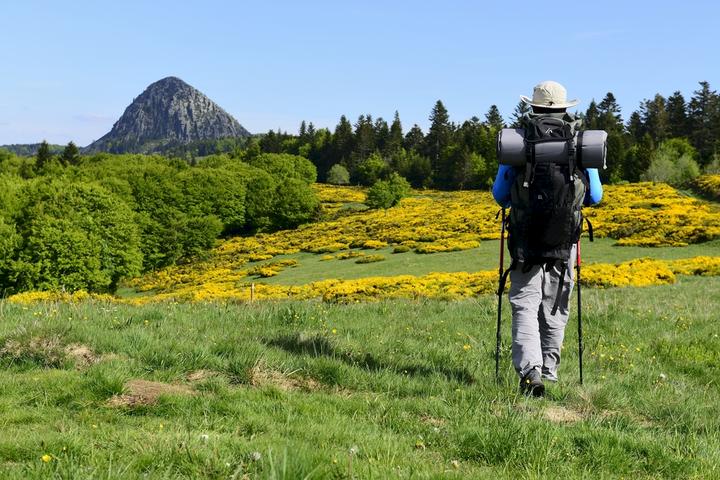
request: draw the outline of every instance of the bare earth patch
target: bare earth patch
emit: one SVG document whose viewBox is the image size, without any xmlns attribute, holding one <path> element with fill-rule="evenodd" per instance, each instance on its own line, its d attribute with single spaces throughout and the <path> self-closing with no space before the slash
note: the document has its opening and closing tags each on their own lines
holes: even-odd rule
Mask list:
<svg viewBox="0 0 720 480">
<path fill-rule="evenodd" d="M 183 385 L 176 385 L 158 382 L 137 379 L 128 381 L 124 387 L 125 394 L 113 396 L 108 402 L 108 405 L 113 407 L 140 406 L 155 404 L 161 395 L 196 395 L 195 391 L 188 387 Z"/>
<path fill-rule="evenodd" d="M 65 347 L 65 352 L 66 356 L 74 361 L 76 368 L 80 369 L 88 367 L 100 361 L 100 357 L 93 352 L 90 348 L 85 345 L 79 344 L 72 344 Z"/>
<path fill-rule="evenodd" d="M 25 340 L 17 339 L 11 339 L 7 340 L 0 350 L 0 357 L 4 357 L 16 361 L 20 361 L 24 359 L 34 361 L 47 368 L 56 368 L 62 365 L 64 358 L 64 354 L 61 340 L 59 336 L 53 336 L 49 337 L 33 337 Z"/>
<path fill-rule="evenodd" d="M 293 390 L 298 390 L 312 391 L 320 389 L 320 384 L 316 381 L 312 379 L 287 375 L 273 369 L 259 365 L 250 370 L 250 384 L 257 387 L 270 385 L 286 391 Z"/>
<path fill-rule="evenodd" d="M 543 411 L 543 417 L 548 420 L 554 423 L 575 423 L 583 420 L 583 416 L 578 412 L 559 406 L 551 406 Z"/>
</svg>

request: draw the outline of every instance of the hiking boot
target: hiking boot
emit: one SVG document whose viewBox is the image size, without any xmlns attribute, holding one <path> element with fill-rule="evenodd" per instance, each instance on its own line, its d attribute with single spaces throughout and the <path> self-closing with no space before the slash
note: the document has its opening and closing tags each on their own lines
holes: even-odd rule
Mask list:
<svg viewBox="0 0 720 480">
<path fill-rule="evenodd" d="M 536 397 L 540 397 L 544 395 L 545 388 L 540 373 L 537 369 L 533 368 L 524 376 L 520 379 L 520 389 L 522 393 Z"/>
</svg>

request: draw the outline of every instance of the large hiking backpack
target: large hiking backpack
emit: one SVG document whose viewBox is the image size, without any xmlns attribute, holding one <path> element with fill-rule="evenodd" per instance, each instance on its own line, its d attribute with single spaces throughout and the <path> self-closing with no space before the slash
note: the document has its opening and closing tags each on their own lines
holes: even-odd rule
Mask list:
<svg viewBox="0 0 720 480">
<path fill-rule="evenodd" d="M 581 169 L 576 166 L 575 123 L 573 117 L 537 116 L 527 117 L 525 128 L 526 162 L 524 167 L 517 167 L 518 174 L 511 188 L 511 208 L 508 229 L 508 246 L 513 260 L 525 262 L 526 266 L 557 261 L 567 262 L 573 245 L 579 240 L 582 224 L 582 205 L 588 185 L 587 177 Z M 562 143 L 567 154 L 558 156 L 558 143 Z M 551 156 L 543 152 L 554 152 Z M 552 143 L 552 148 L 547 148 Z"/>
</svg>

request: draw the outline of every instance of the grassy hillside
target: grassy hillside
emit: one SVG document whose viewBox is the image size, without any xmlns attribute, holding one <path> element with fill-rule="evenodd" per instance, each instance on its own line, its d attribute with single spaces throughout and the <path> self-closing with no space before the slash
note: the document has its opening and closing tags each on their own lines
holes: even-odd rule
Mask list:
<svg viewBox="0 0 720 480">
<path fill-rule="evenodd" d="M 603 206 L 590 211 L 598 237 L 593 245 L 583 240 L 584 280 L 591 285 L 652 285 L 645 288 L 584 289 L 585 386 L 578 386 L 576 311 L 567 330 L 560 381 L 540 400 L 519 395 L 509 356 L 509 305 L 505 305 L 502 377 L 498 385 L 494 379 L 495 309 L 499 226 L 491 196 L 482 192 L 418 192 L 389 211 L 367 211 L 360 189 L 316 187 L 323 203 L 323 220 L 297 229 L 226 240 L 202 261 L 161 270 L 127 284 L 124 298 L 60 303 L 32 301 L 53 296 L 31 292 L 0 302 L 0 410 L 3 421 L 0 439 L 0 478 L 508 478 L 714 478 L 720 474 L 720 422 L 716 414 L 718 383 L 715 372 L 720 356 L 716 314 L 720 307 L 720 214 L 717 204 L 695 200 L 663 185 L 641 184 L 608 188 Z M 247 303 L 252 283 L 261 302 Z"/>
<path fill-rule="evenodd" d="M 0 302 L 0 409 L 3 421 L 0 439 L 0 477 L 5 478 L 256 478 L 685 478 L 716 478 L 720 472 L 720 422 L 717 415 L 718 380 L 715 371 L 720 358 L 716 313 L 720 308 L 720 278 L 680 277 L 675 285 L 584 291 L 585 387 L 578 386 L 575 318 L 568 327 L 560 383 L 550 387 L 547 399 L 529 399 L 517 394 L 516 378 L 509 362 L 509 314 L 505 314 L 502 383 L 496 386 L 493 376 L 495 296 L 487 295 L 461 302 L 393 301 L 347 305 L 306 302 L 239 304 L 163 304 L 138 307 L 98 302 L 22 305 Z"/>
</svg>

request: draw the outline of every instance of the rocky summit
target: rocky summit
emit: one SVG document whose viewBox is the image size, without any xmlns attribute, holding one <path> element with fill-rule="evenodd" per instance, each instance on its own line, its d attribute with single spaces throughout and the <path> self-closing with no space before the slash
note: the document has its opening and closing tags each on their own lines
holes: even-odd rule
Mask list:
<svg viewBox="0 0 720 480">
<path fill-rule="evenodd" d="M 103 151 L 114 153 L 147 153 L 161 151 L 169 147 L 184 145 L 197 141 L 234 137 L 247 137 L 251 135 L 239 122 L 201 92 L 177 77 L 167 77 L 152 84 L 130 104 L 110 132 L 84 149 L 88 153 Z"/>
</svg>

